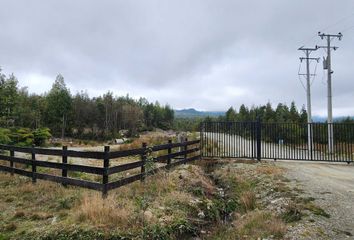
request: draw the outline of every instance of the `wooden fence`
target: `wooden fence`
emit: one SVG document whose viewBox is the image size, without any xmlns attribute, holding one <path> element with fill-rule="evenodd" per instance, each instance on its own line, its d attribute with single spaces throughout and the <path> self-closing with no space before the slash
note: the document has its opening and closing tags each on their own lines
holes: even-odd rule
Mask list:
<svg viewBox="0 0 354 240">
<path fill-rule="evenodd" d="M 103 152 L 95 151 L 78 151 L 68 150 L 66 146 L 61 149 L 51 149 L 20 147 L 4 145 L 0 145 L 0 161 L 10 162 L 6 165 L 0 165 L 0 171 L 31 177 L 34 183 L 38 179 L 47 180 L 68 185 L 77 186 L 100 191 L 106 196 L 108 191 L 128 184 L 138 180 L 143 180 L 148 175 L 153 174 L 162 169 L 168 169 L 177 165 L 200 159 L 200 155 L 199 146 L 200 140 L 188 141 L 187 138 L 185 142 L 178 143 L 174 143 L 170 140 L 166 144 L 149 147 L 144 142 L 141 148 L 118 151 L 110 151 L 110 146 L 105 146 Z M 102 177 L 100 182 L 91 181 L 68 177 L 68 171 L 73 171 L 98 175 Z M 69 157 L 81 158 L 102 161 L 103 167 L 67 163 Z M 109 177 L 117 173 L 121 173 L 135 168 L 139 168 L 139 173 L 128 177 L 124 177 L 114 181 L 109 182 Z M 137 161 L 111 166 L 111 160 L 138 155 L 139 160 Z M 61 176 L 37 172 L 37 167 L 41 167 L 61 170 Z M 36 159 L 36 155 L 58 156 L 61 157 L 61 162 L 43 161 Z M 31 171 L 15 167 L 14 163 L 24 164 L 31 167 Z M 147 162 L 162 163 L 152 169 L 146 169 Z M 15 156 L 15 153 L 23 153 L 31 155 L 31 159 Z M 162 151 L 168 152 L 166 153 L 158 154 Z M 157 152 L 157 156 L 152 155 Z"/>
</svg>

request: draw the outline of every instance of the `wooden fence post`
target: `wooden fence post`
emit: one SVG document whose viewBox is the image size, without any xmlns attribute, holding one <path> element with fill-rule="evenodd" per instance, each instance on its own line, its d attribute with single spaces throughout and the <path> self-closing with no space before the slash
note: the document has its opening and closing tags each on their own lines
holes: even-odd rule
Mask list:
<svg viewBox="0 0 354 240">
<path fill-rule="evenodd" d="M 32 167 L 32 182 L 35 183 L 36 181 L 36 174 L 37 170 L 35 161 L 37 160 L 35 158 L 34 145 L 32 145 L 31 153 Z"/>
<path fill-rule="evenodd" d="M 188 144 L 187 146 L 188 138 L 185 138 L 185 142 L 184 151 L 187 151 L 188 149 Z M 184 156 L 184 165 L 186 163 L 187 155 L 187 153 L 185 153 Z"/>
<path fill-rule="evenodd" d="M 168 164 L 167 168 L 169 169 L 170 168 L 171 160 L 171 156 L 170 156 L 172 153 L 172 149 L 169 145 L 168 149 L 168 153 L 167 166 Z M 172 139 L 168 140 L 168 144 L 172 144 L 172 140 L 170 140 Z"/>
<path fill-rule="evenodd" d="M 10 162 L 10 167 L 12 168 L 11 171 L 11 175 L 14 175 L 14 163 L 12 159 Z M 10 150 L 10 157 L 14 157 L 15 155 L 15 154 L 14 150 Z"/>
<path fill-rule="evenodd" d="M 147 156 L 147 145 L 146 143 L 142 143 L 143 153 L 141 155 L 142 166 L 141 167 L 141 172 L 142 176 L 141 177 L 141 181 L 144 181 L 145 180 L 145 176 L 146 172 L 145 171 L 145 167 Z"/>
<path fill-rule="evenodd" d="M 63 146 L 62 149 L 63 150 L 62 161 L 63 164 L 67 164 L 67 146 Z M 68 174 L 67 169 L 62 169 L 62 177 L 63 177 L 67 178 Z M 64 183 L 61 185 L 66 186 L 68 185 Z"/>
<path fill-rule="evenodd" d="M 102 194 L 103 198 L 107 197 L 108 192 L 108 188 L 107 188 L 109 177 L 108 172 L 110 156 L 109 157 L 110 148 L 109 146 L 105 146 L 104 149 L 104 154 L 105 152 L 104 159 L 104 163 L 103 180 L 103 185 Z"/>
</svg>

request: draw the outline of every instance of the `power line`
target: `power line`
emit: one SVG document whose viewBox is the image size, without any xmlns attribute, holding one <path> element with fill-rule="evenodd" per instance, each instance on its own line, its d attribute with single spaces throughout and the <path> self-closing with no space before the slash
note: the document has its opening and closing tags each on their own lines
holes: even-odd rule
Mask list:
<svg viewBox="0 0 354 240">
<path fill-rule="evenodd" d="M 335 22 L 335 23 L 328 26 L 320 30 L 320 32 L 322 32 L 329 29 L 330 28 L 331 28 L 338 25 L 340 23 L 354 16 L 354 12 L 352 12 L 352 13 L 348 15 L 343 17 Z"/>
<path fill-rule="evenodd" d="M 334 34 L 326 34 L 319 32 L 318 33 L 318 34 L 322 40 L 326 38 L 327 44 L 326 46 L 316 46 L 316 48 L 323 48 L 327 50 L 327 57 L 324 61 L 324 67 L 327 71 L 327 102 L 328 118 L 327 123 L 328 121 L 328 148 L 330 153 L 334 152 L 333 151 L 333 127 L 332 123 L 333 123 L 332 102 L 332 79 L 331 79 L 333 72 L 331 66 L 331 49 L 335 50 L 338 48 L 334 46 L 331 46 L 331 40 L 337 38 L 340 40 L 342 39 L 342 33 Z"/>
<path fill-rule="evenodd" d="M 331 28 L 338 25 L 339 24 L 352 17 L 354 17 L 354 12 L 351 12 L 351 13 L 343 17 L 336 21 L 332 24 L 328 25 L 320 30 L 320 32 L 322 32 Z M 312 40 L 318 36 L 319 35 L 315 34 L 308 38 L 303 41 L 306 45 L 307 44 Z M 345 32 L 354 28 L 354 24 L 353 26 L 346 28 L 339 32 Z M 316 44 L 317 45 L 319 41 L 319 39 Z"/>
</svg>

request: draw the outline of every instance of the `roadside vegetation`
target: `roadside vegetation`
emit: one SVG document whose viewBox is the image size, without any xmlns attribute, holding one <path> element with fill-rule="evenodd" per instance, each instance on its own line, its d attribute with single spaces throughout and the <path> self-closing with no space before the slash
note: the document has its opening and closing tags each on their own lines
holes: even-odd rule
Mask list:
<svg viewBox="0 0 354 240">
<path fill-rule="evenodd" d="M 248 160 L 235 162 L 234 160 L 205 160 L 196 163 L 183 165 L 166 172 L 162 171 L 156 175 L 147 177 L 144 183 L 136 182 L 110 192 L 106 199 L 102 198 L 101 193 L 74 187 L 64 187 L 58 184 L 42 181 L 32 184 L 29 178 L 0 173 L 0 239 L 192 239 L 196 237 L 204 239 L 256 239 L 260 238 L 281 239 L 286 237 L 290 227 L 310 216 L 330 217 L 324 210 L 316 206 L 314 199 L 301 197 L 298 193 L 302 190 L 289 187 L 287 179 L 283 177 L 284 170 L 270 163 L 258 163 Z"/>
</svg>

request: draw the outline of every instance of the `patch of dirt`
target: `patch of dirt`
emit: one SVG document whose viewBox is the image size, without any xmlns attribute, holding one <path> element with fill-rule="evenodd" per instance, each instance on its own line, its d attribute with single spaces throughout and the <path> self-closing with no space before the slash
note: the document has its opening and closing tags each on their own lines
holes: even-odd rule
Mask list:
<svg viewBox="0 0 354 240">
<path fill-rule="evenodd" d="M 275 164 L 287 170 L 284 175 L 291 180 L 288 185 L 293 188 L 301 189 L 304 191 L 297 192 L 299 196 L 305 199 L 312 199 L 313 204 L 317 205 L 319 209 L 312 209 L 310 205 L 308 210 L 314 212 L 311 216 L 305 217 L 304 221 L 290 228 L 287 236 L 291 239 L 354 239 L 354 207 L 353 203 L 354 195 L 354 166 L 343 163 L 321 163 L 307 162 L 285 161 L 277 161 Z M 314 236 L 312 232 L 316 232 L 321 235 Z"/>
</svg>

